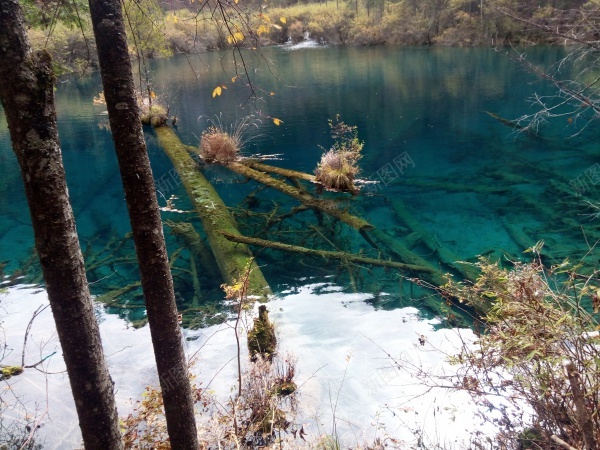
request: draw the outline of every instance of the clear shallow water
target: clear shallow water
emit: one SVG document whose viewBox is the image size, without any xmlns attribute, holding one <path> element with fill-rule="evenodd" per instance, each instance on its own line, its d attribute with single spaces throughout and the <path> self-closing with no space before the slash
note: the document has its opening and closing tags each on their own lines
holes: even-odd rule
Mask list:
<svg viewBox="0 0 600 450">
<path fill-rule="evenodd" d="M 178 117 L 178 130 L 184 142 L 195 145 L 201 133 L 219 113 L 225 126 L 253 113 L 261 120 L 245 153 L 282 154 L 278 165 L 312 173 L 324 148 L 331 146 L 327 121 L 339 113 L 346 123 L 358 126 L 359 136 L 365 143 L 362 176 L 380 181 L 375 190 L 343 204 L 398 241 L 415 231 L 393 210 L 394 202 L 401 202 L 422 230 L 458 259 L 473 260 L 480 254 L 518 258 L 524 248 L 542 238 L 546 241 L 550 260 L 582 256 L 588 248 L 580 226 L 591 243 L 597 238 L 595 223 L 583 215 L 590 212 L 568 184 L 597 162 L 597 131 L 591 126 L 574 138 L 566 139 L 577 130 L 564 118 L 542 127 L 538 136 L 511 133 L 511 129 L 488 115 L 485 110 L 510 119 L 535 111 L 527 100 L 534 91 L 543 95 L 553 92 L 504 54 L 491 49 L 303 48 L 266 48 L 263 59 L 247 57 L 259 101 L 246 101 L 250 91 L 239 81 L 232 83 L 232 53 L 222 52 L 152 62 L 153 88 Z M 90 272 L 91 282 L 108 277 L 103 283 L 91 285 L 96 295 L 133 282 L 137 276 L 134 263 L 114 261 L 131 253 L 131 242 L 124 241 L 122 254 L 114 250 L 114 245 L 130 230 L 115 156 L 103 109 L 91 103 L 101 89 L 98 75 L 82 80 L 69 80 L 58 85 L 57 100 L 60 133 L 70 193 L 89 266 L 103 259 L 97 255 L 111 243 L 105 254 L 114 259 Z M 411 305 L 424 307 L 413 287 L 401 282 L 395 273 L 344 268 L 322 261 L 305 259 L 264 251 L 259 256 L 265 274 L 276 293 L 333 277 L 347 289 L 365 293 L 370 302 L 391 307 Z M 23 191 L 3 118 L 0 122 L 0 261 L 8 261 L 8 274 L 24 267 L 33 243 Z M 206 170 L 227 204 L 234 207 L 256 188 L 218 167 Z M 367 243 L 339 225 L 319 245 L 325 249 L 370 250 Z M 150 156 L 156 180 L 169 180 L 171 164 L 147 131 Z M 269 213 L 276 202 L 283 212 L 296 204 L 265 190 L 257 195 L 256 212 Z M 309 246 L 315 243 L 314 233 L 302 234 L 316 219 L 304 215 L 290 225 L 298 241 Z M 528 52 L 534 61 L 553 62 L 561 56 L 561 49 L 535 49 Z M 177 279 L 179 306 L 185 306 L 193 292 L 182 270 Z M 436 266 L 440 264 L 436 249 L 417 242 L 413 250 Z M 223 297 L 217 283 L 206 281 L 205 300 L 217 302 Z M 177 193 L 179 209 L 190 210 L 182 188 L 161 191 L 161 198 Z M 194 215 L 165 213 L 165 218 L 197 222 Z M 213 88 L 222 83 L 228 87 L 220 97 L 212 99 Z M 245 234 L 256 230 L 241 217 L 237 217 Z M 171 253 L 180 246 L 172 236 L 167 236 Z M 140 318 L 143 308 L 128 312 L 131 318 Z M 597 192 L 591 185 L 585 195 L 592 200 Z M 276 127 L 269 117 L 280 118 L 284 122 Z M 587 260 L 592 268 L 598 259 L 594 254 Z"/>
<path fill-rule="evenodd" d="M 495 428 L 487 421 L 495 414 L 486 407 L 481 410 L 466 393 L 448 390 L 449 384 L 455 381 L 460 367 L 448 363 L 444 358 L 464 342 L 473 340 L 472 330 L 434 329 L 438 320 L 423 320 L 416 308 L 402 308 L 391 311 L 378 311 L 363 302 L 368 295 L 342 293 L 343 287 L 327 283 L 319 285 L 306 285 L 297 292 L 283 292 L 281 298 L 270 303 L 271 315 L 277 326 L 281 354 L 292 353 L 298 360 L 296 378 L 299 389 L 299 407 L 295 417 L 288 416 L 297 427 L 304 426 L 307 441 L 316 445 L 321 435 L 333 434 L 333 418 L 336 418 L 336 435 L 345 447 L 374 441 L 375 437 L 394 443 L 390 448 L 420 448 L 425 445 L 459 449 L 468 449 L 471 432 L 493 435 Z M 33 323 L 25 352 L 27 365 L 56 352 L 40 366 L 41 370 L 27 369 L 24 374 L 7 380 L 3 400 L 13 406 L 3 419 L 19 423 L 27 411 L 33 423 L 41 425 L 35 441 L 44 444 L 43 448 L 60 450 L 78 448 L 81 441 L 76 414 L 49 307 Z M 148 326 L 136 330 L 98 305 L 97 313 L 104 349 L 113 381 L 119 415 L 123 417 L 132 412 L 135 401 L 140 399 L 145 387 L 158 385 Z M 191 370 L 206 393 L 225 406 L 235 388 L 237 373 L 233 321 L 196 330 L 184 330 L 186 352 L 197 359 Z M 1 317 L 8 353 L 3 364 L 20 364 L 24 329 L 37 307 L 49 304 L 45 291 L 28 287 L 13 288 L 0 295 L 2 306 Z M 210 413 L 202 412 L 197 417 L 199 425 L 210 419 Z M 244 317 L 241 328 L 243 334 L 252 322 L 251 317 Z M 242 353 L 246 355 L 245 339 L 241 339 Z M 304 443 L 298 439 L 294 448 L 301 448 Z M 427 340 L 424 345 L 419 344 L 420 336 Z M 495 405 L 500 405 L 501 400 L 491 398 Z M 291 434 L 283 437 L 291 441 Z"/>
</svg>

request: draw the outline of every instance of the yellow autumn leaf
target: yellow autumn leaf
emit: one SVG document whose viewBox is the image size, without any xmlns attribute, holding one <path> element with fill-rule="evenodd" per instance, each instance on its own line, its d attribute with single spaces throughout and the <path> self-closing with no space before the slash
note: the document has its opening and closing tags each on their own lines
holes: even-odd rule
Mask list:
<svg viewBox="0 0 600 450">
<path fill-rule="evenodd" d="M 233 82 L 234 84 L 237 79 L 237 75 L 233 77 L 232 76 L 231 80 L 232 84 Z"/>
<path fill-rule="evenodd" d="M 280 17 L 280 19 L 279 19 L 281 23 L 286 24 L 287 21 L 285 17 Z"/>
<path fill-rule="evenodd" d="M 241 31 L 236 31 L 233 35 L 229 35 L 227 39 L 229 44 L 236 44 L 244 40 L 245 36 L 244 35 Z"/>
<path fill-rule="evenodd" d="M 237 3 L 238 5 L 239 0 L 234 0 L 236 5 Z"/>
<path fill-rule="evenodd" d="M 270 96 L 274 96 L 275 94 L 276 93 L 271 91 L 270 94 Z"/>
<path fill-rule="evenodd" d="M 221 86 L 217 86 L 213 91 L 212 96 L 214 99 L 216 96 L 220 96 L 222 92 L 222 90 Z"/>
<path fill-rule="evenodd" d="M 282 123 L 283 123 L 283 121 L 277 118 L 273 118 L 273 120 L 274 124 L 278 126 Z"/>
<path fill-rule="evenodd" d="M 173 18 L 173 23 L 176 24 L 178 23 L 178 19 L 177 16 L 173 15 L 172 20 Z"/>
<path fill-rule="evenodd" d="M 150 97 L 154 99 L 155 97 L 156 99 L 156 95 L 155 92 L 151 91 L 150 92 Z"/>
</svg>

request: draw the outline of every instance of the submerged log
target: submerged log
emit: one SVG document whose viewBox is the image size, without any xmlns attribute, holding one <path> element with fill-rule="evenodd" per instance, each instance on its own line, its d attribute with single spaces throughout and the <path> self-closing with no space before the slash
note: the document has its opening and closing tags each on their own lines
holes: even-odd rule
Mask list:
<svg viewBox="0 0 600 450">
<path fill-rule="evenodd" d="M 474 182 L 472 184 L 456 183 L 441 181 L 437 182 L 433 181 L 425 181 L 409 178 L 399 178 L 389 183 L 390 184 L 415 187 L 427 189 L 429 191 L 440 191 L 464 193 L 469 192 L 473 192 L 479 194 L 504 194 L 512 188 L 506 185 L 500 186 L 489 186 L 479 185 Z"/>
<path fill-rule="evenodd" d="M 521 125 L 515 121 L 503 118 L 503 117 L 498 116 L 498 115 L 488 111 L 482 111 L 499 122 L 504 125 L 512 128 L 522 130 L 526 129 L 526 127 L 522 125 Z"/>
<path fill-rule="evenodd" d="M 290 185 L 263 172 L 254 169 L 244 164 L 237 162 L 231 162 L 225 166 L 235 172 L 241 175 L 259 182 L 265 185 L 275 189 L 301 202 L 308 207 L 320 211 L 340 220 L 358 231 L 368 230 L 374 227 L 363 219 L 353 215 L 344 210 L 340 209 L 332 202 L 325 200 L 315 198 L 308 194 Z"/>
<path fill-rule="evenodd" d="M 346 252 L 334 251 L 317 250 L 278 242 L 232 234 L 225 232 L 219 232 L 228 240 L 235 242 L 262 247 L 271 248 L 283 251 L 298 253 L 315 257 L 321 257 L 327 259 L 334 259 L 361 264 L 392 268 L 413 272 L 424 273 L 432 273 L 436 271 L 433 268 L 384 260 L 365 257 Z"/>
<path fill-rule="evenodd" d="M 200 218 L 210 246 L 216 260 L 220 273 L 227 284 L 232 284 L 240 280 L 248 270 L 249 276 L 248 295 L 253 296 L 258 296 L 263 302 L 272 292 L 261 271 L 255 262 L 252 254 L 246 245 L 237 245 L 226 239 L 219 231 L 227 232 L 232 235 L 240 235 L 236 222 L 210 182 L 198 171 L 196 163 L 173 130 L 167 127 L 159 127 L 154 129 L 161 146 L 172 162 Z"/>
<path fill-rule="evenodd" d="M 479 276 L 479 272 L 473 265 L 461 263 L 459 258 L 447 248 L 441 246 L 435 237 L 425 229 L 421 225 L 408 210 L 403 202 L 398 199 L 392 200 L 392 208 L 399 220 L 414 232 L 417 232 L 421 237 L 423 242 L 432 252 L 436 253 L 440 261 L 447 266 L 451 267 L 465 279 L 475 282 Z"/>
<path fill-rule="evenodd" d="M 121 297 L 128 293 L 141 287 L 141 282 L 137 281 L 130 284 L 126 286 L 112 290 L 101 295 L 95 298 L 96 301 L 104 304 L 107 306 L 126 307 L 124 301 L 121 301 Z M 138 305 L 129 305 L 128 308 L 146 308 L 145 304 L 140 304 Z"/>
<path fill-rule="evenodd" d="M 185 222 L 176 222 L 168 220 L 164 223 L 170 227 L 173 233 L 183 239 L 193 256 L 196 256 L 201 264 L 204 271 L 208 278 L 212 280 L 216 280 L 220 279 L 220 274 L 218 270 L 216 262 L 212 253 L 200 236 L 196 231 L 191 223 Z"/>
<path fill-rule="evenodd" d="M 431 272 L 424 273 L 423 278 L 435 286 L 439 287 L 445 284 L 446 282 L 441 271 L 433 266 L 432 264 L 410 250 L 401 242 L 389 236 L 385 233 L 377 229 L 369 231 L 371 238 L 383 248 L 387 249 L 391 253 L 405 263 L 416 266 L 429 268 Z"/>
</svg>

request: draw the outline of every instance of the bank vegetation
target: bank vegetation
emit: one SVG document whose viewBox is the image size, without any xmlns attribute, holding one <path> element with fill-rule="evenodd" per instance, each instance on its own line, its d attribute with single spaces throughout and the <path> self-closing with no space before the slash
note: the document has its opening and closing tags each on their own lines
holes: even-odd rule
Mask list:
<svg viewBox="0 0 600 450">
<path fill-rule="evenodd" d="M 178 53 L 193 54 L 211 50 L 238 47 L 258 48 L 262 46 L 297 43 L 310 39 L 320 44 L 358 46 L 377 45 L 440 46 L 487 46 L 520 45 L 566 45 L 574 43 L 568 36 L 592 35 L 595 31 L 595 21 L 600 5 L 596 0 L 539 0 L 535 2 L 520 0 L 344 0 L 309 2 L 282 0 L 240 0 L 236 2 L 221 2 L 217 0 L 195 1 L 125 0 L 123 4 L 127 22 L 130 53 L 134 59 L 165 57 Z M 87 3 L 79 0 L 65 4 L 57 0 L 41 3 L 28 0 L 28 21 L 31 25 L 29 32 L 34 46 L 49 49 L 59 72 L 86 72 L 97 68 L 97 57 L 93 43 Z"/>
</svg>

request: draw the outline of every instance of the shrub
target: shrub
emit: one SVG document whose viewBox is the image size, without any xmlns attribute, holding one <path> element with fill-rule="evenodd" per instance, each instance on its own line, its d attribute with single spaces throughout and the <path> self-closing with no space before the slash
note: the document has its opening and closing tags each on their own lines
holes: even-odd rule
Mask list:
<svg viewBox="0 0 600 450">
<path fill-rule="evenodd" d="M 54 70 L 57 75 L 62 75 L 70 73 L 75 73 L 79 75 L 83 75 L 98 67 L 96 50 L 94 40 L 89 37 L 93 35 L 91 25 L 87 21 L 83 21 L 82 25 L 84 32 L 78 27 L 70 27 L 60 22 L 57 23 L 51 34 L 46 30 L 32 28 L 28 30 L 28 35 L 33 48 L 38 49 L 44 48 L 49 51 L 52 56 Z"/>
<path fill-rule="evenodd" d="M 357 164 L 358 160 L 363 156 L 360 153 L 364 145 L 358 138 L 357 126 L 348 126 L 344 122 L 339 120 L 339 115 L 337 115 L 335 124 L 331 119 L 329 122 L 332 137 L 335 141 L 333 146 L 324 153 L 315 171 L 316 177 L 316 181 L 322 184 L 325 188 L 338 191 L 357 193 L 358 189 L 354 185 L 354 180 L 360 169 Z"/>
<path fill-rule="evenodd" d="M 386 37 L 383 33 L 382 27 L 380 23 L 375 23 L 370 19 L 362 17 L 363 18 L 356 18 L 353 22 L 352 26 L 349 31 L 349 39 L 356 45 L 376 45 L 386 43 Z"/>
<path fill-rule="evenodd" d="M 298 43 L 304 39 L 304 35 L 305 27 L 303 23 L 299 20 L 294 20 L 287 30 L 287 35 L 288 39 L 294 43 Z"/>
<path fill-rule="evenodd" d="M 485 402 L 485 396 L 494 395 L 508 399 L 517 406 L 526 406 L 531 412 L 529 417 L 521 415 L 515 417 L 504 412 L 500 423 L 503 429 L 499 437 L 505 448 L 577 448 L 596 449 L 600 438 L 600 418 L 597 413 L 600 401 L 600 348 L 598 344 L 597 322 L 592 315 L 582 307 L 585 300 L 596 312 L 600 304 L 600 291 L 591 283 L 598 280 L 580 277 L 566 268 L 565 264 L 546 270 L 539 260 L 528 264 L 516 263 L 512 270 L 507 270 L 482 258 L 477 265 L 483 273 L 474 285 L 450 282 L 446 287 L 450 294 L 471 305 L 492 304 L 485 318 L 485 332 L 480 335 L 475 348 L 466 345 L 455 360 L 466 368 L 464 374 L 458 377 L 457 387 L 468 391 Z M 562 279 L 548 279 L 547 272 Z"/>
<path fill-rule="evenodd" d="M 209 50 L 218 48 L 220 40 L 217 26 L 208 13 L 201 13 L 197 14 L 187 9 L 182 9 L 168 14 L 165 21 L 165 33 L 169 38 L 169 44 L 174 52 L 190 54 L 199 53 Z"/>
<path fill-rule="evenodd" d="M 283 29 L 285 36 L 295 42 L 299 42 L 303 40 L 305 31 L 309 32 L 311 38 L 321 42 L 326 42 L 332 44 L 344 44 L 347 40 L 347 32 L 353 17 L 353 12 L 344 4 L 340 4 L 338 9 L 335 4 L 319 3 L 311 3 L 307 4 L 298 4 L 285 8 L 273 8 L 269 10 L 270 17 L 285 17 L 288 25 L 284 25 Z M 269 35 L 270 39 L 275 42 L 281 41 L 281 32 L 275 28 L 271 28 Z"/>
</svg>

